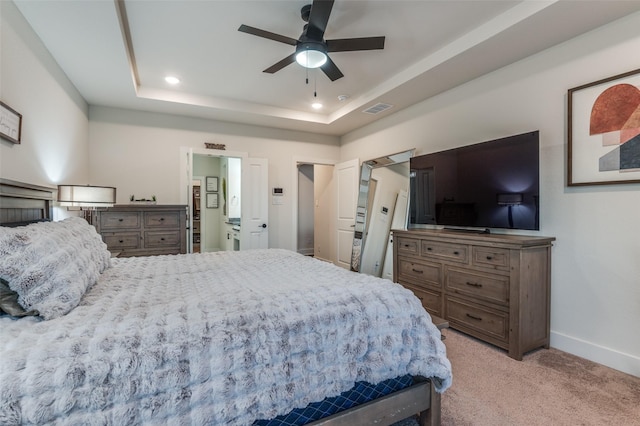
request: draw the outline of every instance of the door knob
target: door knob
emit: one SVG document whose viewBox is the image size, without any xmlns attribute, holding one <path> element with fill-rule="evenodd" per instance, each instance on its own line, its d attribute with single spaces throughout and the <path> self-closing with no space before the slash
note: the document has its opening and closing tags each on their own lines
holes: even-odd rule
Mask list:
<svg viewBox="0 0 640 426">
<path fill-rule="evenodd" d="M 265 228 L 267 228 L 267 224 L 262 223 L 264 224 L 260 225 L 260 227 Z"/>
</svg>

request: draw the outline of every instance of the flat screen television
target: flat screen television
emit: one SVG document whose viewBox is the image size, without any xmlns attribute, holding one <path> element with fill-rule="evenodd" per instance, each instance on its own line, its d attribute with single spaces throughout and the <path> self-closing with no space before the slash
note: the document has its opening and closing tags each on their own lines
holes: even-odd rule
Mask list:
<svg viewBox="0 0 640 426">
<path fill-rule="evenodd" d="M 410 191 L 409 228 L 429 227 L 437 225 L 455 229 L 488 232 L 493 228 L 500 229 L 539 230 L 539 130 L 521 134 L 410 158 Z"/>
</svg>

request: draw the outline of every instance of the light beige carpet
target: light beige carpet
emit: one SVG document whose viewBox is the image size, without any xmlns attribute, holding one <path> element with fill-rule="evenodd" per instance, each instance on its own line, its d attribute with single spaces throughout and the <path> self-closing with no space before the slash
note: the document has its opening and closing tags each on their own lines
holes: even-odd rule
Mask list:
<svg viewBox="0 0 640 426">
<path fill-rule="evenodd" d="M 640 378 L 626 374 L 555 349 L 542 349 L 531 352 L 525 356 L 523 361 L 516 361 L 508 357 L 505 351 L 448 328 L 442 332 L 446 337 L 447 353 L 453 367 L 453 385 L 442 395 L 442 426 L 525 425 L 602 425 L 615 426 L 640 425 Z"/>
</svg>

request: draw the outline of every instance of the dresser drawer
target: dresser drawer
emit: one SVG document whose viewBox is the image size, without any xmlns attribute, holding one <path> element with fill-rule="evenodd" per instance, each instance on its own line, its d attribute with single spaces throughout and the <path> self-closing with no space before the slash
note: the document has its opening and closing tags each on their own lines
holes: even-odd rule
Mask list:
<svg viewBox="0 0 640 426">
<path fill-rule="evenodd" d="M 469 270 L 465 270 L 452 267 L 448 267 L 445 271 L 445 287 L 448 291 L 463 295 L 469 296 L 479 300 L 484 300 L 505 305 L 509 302 L 509 277 L 490 274 L 485 274 Z"/>
<path fill-rule="evenodd" d="M 140 248 L 140 232 L 119 232 L 117 233 L 103 233 L 103 239 L 107 246 L 108 250 L 117 249 L 115 250 L 135 249 Z"/>
<path fill-rule="evenodd" d="M 445 317 L 451 324 L 474 331 L 481 333 L 494 339 L 503 342 L 508 342 L 508 313 L 494 310 L 456 299 L 447 297 L 445 301 Z"/>
<path fill-rule="evenodd" d="M 178 228 L 180 220 L 180 213 L 177 211 L 172 211 L 168 212 L 144 212 L 144 221 L 145 227 L 157 227 Z"/>
<path fill-rule="evenodd" d="M 419 255 L 420 240 L 411 238 L 397 237 L 397 240 L 398 254 Z"/>
<path fill-rule="evenodd" d="M 421 255 L 424 257 L 432 257 L 464 263 L 468 263 L 468 247 L 464 245 L 452 244 L 440 242 L 428 241 L 423 240 L 421 243 Z"/>
<path fill-rule="evenodd" d="M 421 301 L 422 305 L 430 314 L 438 316 L 442 316 L 442 292 L 432 291 L 410 284 L 401 281 L 400 283 L 405 287 L 413 292 L 417 298 Z"/>
<path fill-rule="evenodd" d="M 441 265 L 433 265 L 417 262 L 411 259 L 402 258 L 398 258 L 398 265 L 397 265 L 399 277 L 401 279 L 409 280 L 413 283 L 422 284 L 427 284 L 438 287 L 441 287 L 440 277 L 441 275 Z"/>
<path fill-rule="evenodd" d="M 472 263 L 477 266 L 494 268 L 501 270 L 509 270 L 509 250 L 505 249 L 486 247 L 478 246 L 474 246 L 472 252 Z"/>
<path fill-rule="evenodd" d="M 179 229 L 174 231 L 149 231 L 145 232 L 145 247 L 153 248 L 164 247 L 172 247 L 180 245 L 180 233 Z"/>
<path fill-rule="evenodd" d="M 124 228 L 139 228 L 141 224 L 140 217 L 141 219 L 141 214 L 137 212 L 117 212 L 105 211 L 100 213 L 100 227 L 102 231 L 109 230 L 118 230 Z"/>
</svg>

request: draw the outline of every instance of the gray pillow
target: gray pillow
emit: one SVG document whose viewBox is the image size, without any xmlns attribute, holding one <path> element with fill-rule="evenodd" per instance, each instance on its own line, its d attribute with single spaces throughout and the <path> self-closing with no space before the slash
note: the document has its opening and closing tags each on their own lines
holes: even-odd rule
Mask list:
<svg viewBox="0 0 640 426">
<path fill-rule="evenodd" d="M 95 283 L 102 272 L 110 266 L 110 254 L 96 229 L 80 217 L 73 217 L 57 222 L 42 222 L 19 228 L 0 228 L 0 277 L 8 282 L 10 289 L 18 294 L 18 303 L 26 310 L 38 310 L 41 317 L 48 320 L 64 315 L 77 306 L 87 289 Z"/>
<path fill-rule="evenodd" d="M 14 317 L 19 317 L 39 315 L 39 311 L 35 310 L 25 311 L 18 302 L 18 297 L 17 293 L 11 290 L 7 282 L 0 278 L 0 315 L 4 313 Z"/>
</svg>

